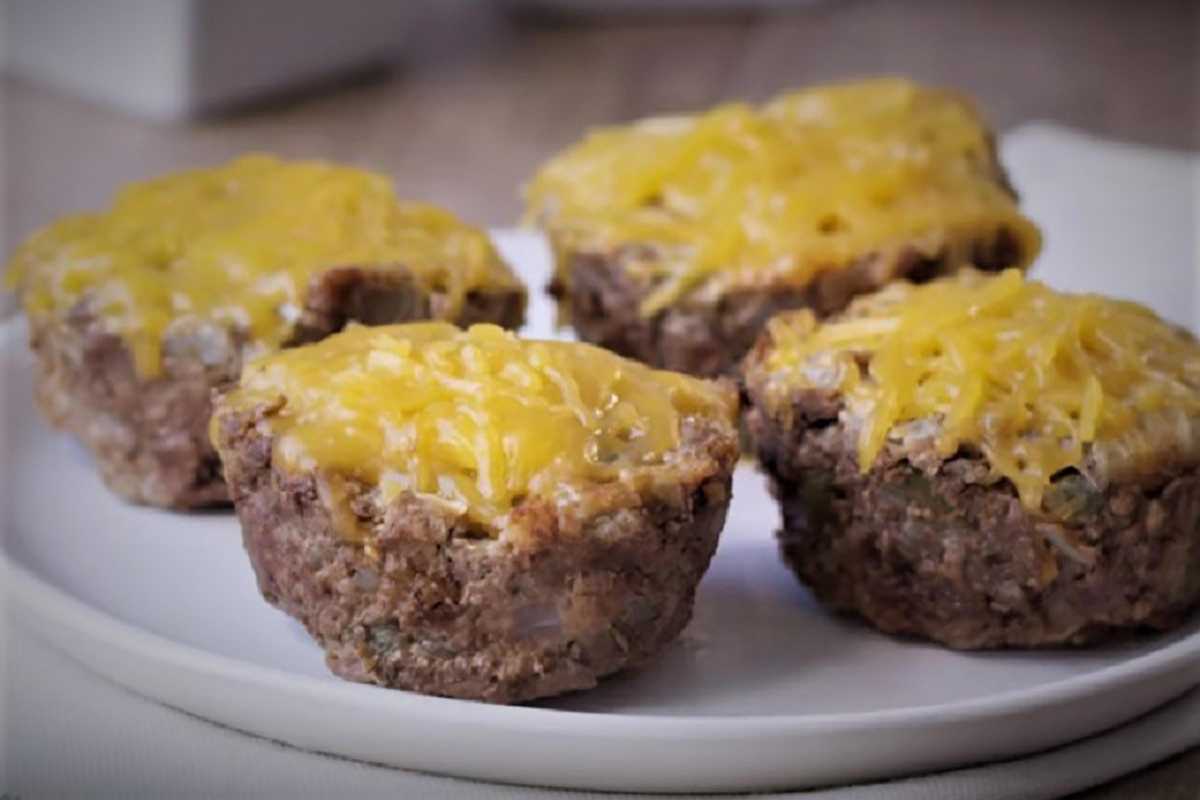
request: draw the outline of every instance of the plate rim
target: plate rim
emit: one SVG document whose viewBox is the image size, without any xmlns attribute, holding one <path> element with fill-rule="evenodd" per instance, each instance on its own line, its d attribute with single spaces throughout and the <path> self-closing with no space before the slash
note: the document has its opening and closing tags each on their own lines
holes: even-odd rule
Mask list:
<svg viewBox="0 0 1200 800">
<path fill-rule="evenodd" d="M 575 734 L 639 739 L 704 740 L 726 738 L 732 729 L 747 738 L 811 735 L 819 731 L 873 730 L 987 720 L 1087 699 L 1091 696 L 1120 689 L 1129 682 L 1159 678 L 1193 661 L 1200 665 L 1200 629 L 1151 652 L 1082 674 L 972 699 L 883 710 L 840 713 L 770 715 L 677 715 L 584 711 L 523 705 L 498 705 L 302 675 L 208 651 L 144 629 L 97 608 L 48 581 L 20 563 L 8 552 L 7 534 L 14 521 L 5 514 L 4 546 L 0 546 L 0 573 L 4 573 L 7 594 L 44 619 L 101 636 L 127 654 L 189 672 L 289 689 L 316 699 L 329 694 L 337 703 L 389 705 L 392 712 L 425 715 L 467 711 L 475 724 L 500 725 L 510 730 L 561 730 L 563 722 L 571 723 Z M 0 323 L 0 352 L 23 345 L 27 326 L 22 313 Z M 77 660 L 81 660 L 65 646 L 55 645 Z M 1200 685 L 1200 671 L 1192 685 Z"/>
</svg>

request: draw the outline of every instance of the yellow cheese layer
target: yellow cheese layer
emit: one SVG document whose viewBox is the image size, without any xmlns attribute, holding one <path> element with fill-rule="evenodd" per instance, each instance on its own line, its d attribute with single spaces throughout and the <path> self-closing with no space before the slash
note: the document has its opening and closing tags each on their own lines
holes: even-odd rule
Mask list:
<svg viewBox="0 0 1200 800">
<path fill-rule="evenodd" d="M 18 249 L 9 267 L 8 281 L 22 290 L 24 306 L 30 315 L 62 315 L 84 297 L 131 346 L 139 372 L 150 377 L 160 371 L 162 335 L 169 323 L 180 317 L 200 317 L 243 330 L 253 342 L 271 350 L 288 340 L 311 279 L 319 271 L 338 266 L 383 267 L 403 265 L 427 288 L 446 292 L 451 316 L 472 288 L 517 285 L 482 231 L 466 226 L 449 213 L 430 206 L 400 202 L 384 176 L 318 161 L 287 162 L 270 156 L 252 154 L 215 168 L 184 172 L 128 186 L 116 195 L 108 211 L 66 217 L 37 233 Z"/>
<path fill-rule="evenodd" d="M 737 400 L 731 387 L 647 367 L 593 346 L 566 342 L 523 340 L 493 325 L 475 325 L 465 332 L 441 322 L 375 327 L 353 326 L 316 344 L 282 351 L 247 365 L 239 386 L 219 407 L 213 423 L 215 434 L 226 411 L 282 402 L 266 418 L 275 440 L 275 458 L 287 468 L 348 477 L 382 489 L 385 500 L 405 490 L 439 498 L 495 535 L 513 506 L 525 495 L 555 496 L 584 481 L 618 480 L 663 463 L 680 444 L 681 421 L 687 415 L 703 415 L 733 424 Z"/>
<path fill-rule="evenodd" d="M 811 89 L 781 96 L 761 108 L 739 103 L 722 106 L 698 116 L 652 119 L 625 126 L 600 129 L 546 164 L 527 186 L 529 215 L 549 228 L 559 254 L 560 279 L 569 280 L 564 253 L 580 250 L 611 253 L 626 245 L 650 245 L 629 258 L 628 268 L 656 286 L 641 308 L 648 316 L 703 285 L 716 292 L 733 285 L 806 284 L 819 272 L 843 267 L 871 254 L 893 259 L 910 246 L 927 257 L 942 256 L 955 266 L 971 260 L 973 243 L 993 243 L 1003 231 L 1015 238 L 1023 268 L 1041 248 L 1038 229 L 1018 212 L 1014 198 L 1002 184 L 988 134 L 973 110 L 956 96 L 898 79 L 880 79 Z"/>
<path fill-rule="evenodd" d="M 1083 468 L 1087 444 L 1098 467 L 1113 475 L 1177 461 L 1200 459 L 1200 343 L 1137 304 L 1095 296 L 1058 293 L 1012 269 L 994 277 L 968 270 L 955 277 L 916 287 L 904 282 L 853 304 L 845 317 L 820 325 L 807 310 L 777 317 L 768 324 L 775 346 L 765 362 L 778 384 L 840 389 L 851 414 L 862 420 L 858 444 L 859 467 L 868 470 L 899 424 L 935 418 L 940 424 L 935 447 L 947 457 L 965 443 L 980 448 L 995 472 L 1011 480 L 1027 507 L 1038 508 L 1049 480 L 1063 468 Z"/>
</svg>

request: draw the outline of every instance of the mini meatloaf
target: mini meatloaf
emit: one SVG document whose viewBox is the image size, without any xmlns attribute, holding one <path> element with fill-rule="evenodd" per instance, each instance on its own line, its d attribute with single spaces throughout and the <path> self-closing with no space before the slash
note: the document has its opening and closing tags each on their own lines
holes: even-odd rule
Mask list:
<svg viewBox="0 0 1200 800">
<path fill-rule="evenodd" d="M 528 216 L 547 230 L 556 257 L 556 274 L 549 291 L 558 299 L 561 318 L 572 323 L 582 338 L 659 367 L 710 376 L 734 370 L 769 317 L 782 310 L 807 307 L 821 317 L 843 309 L 851 298 L 905 276 L 919 282 L 970 264 L 986 270 L 1026 266 L 1041 247 L 1038 229 L 1017 211 L 1016 197 L 998 161 L 990 133 L 967 101 L 956 95 L 894 78 L 811 89 L 782 96 L 763 106 L 726 105 L 697 116 L 654 119 L 597 131 L 544 166 L 527 188 Z"/>
<path fill-rule="evenodd" d="M 355 326 L 313 345 L 285 351 L 247 365 L 237 388 L 218 400 L 212 430 L 261 591 L 266 599 L 299 620 L 324 649 L 330 670 L 347 679 L 444 696 L 513 703 L 590 687 L 609 673 L 645 663 L 674 639 L 690 619 L 695 589 L 714 552 L 730 498 L 731 475 L 738 457 L 734 386 L 654 370 L 586 344 L 521 340 L 493 325 L 477 325 L 464 332 L 441 322 L 372 328 Z"/>
<path fill-rule="evenodd" d="M 181 509 L 228 503 L 217 456 L 207 436 L 212 391 L 236 380 L 243 362 L 253 356 L 324 337 L 352 320 L 370 324 L 439 318 L 463 324 L 485 321 L 516 328 L 524 320 L 525 290 L 482 233 L 437 208 L 398 201 L 389 182 L 379 175 L 319 162 L 285 162 L 269 156 L 247 156 L 216 168 L 174 174 L 124 188 L 106 211 L 65 218 L 34 235 L 18 249 L 7 273 L 11 284 L 21 291 L 38 365 L 38 403 L 50 421 L 80 438 L 90 449 L 108 487 L 133 502 Z"/>
<path fill-rule="evenodd" d="M 858 614 L 884 632 L 925 637 L 962 649 L 1090 644 L 1120 632 L 1177 627 L 1200 601 L 1200 343 L 1142 307 L 1097 296 L 1059 294 L 1013 270 L 994 277 L 971 271 L 920 286 L 902 283 L 856 301 L 842 314 L 821 323 L 807 310 L 774 318 L 744 363 L 749 429 L 783 510 L 782 554 L 803 582 L 833 609 Z"/>
</svg>

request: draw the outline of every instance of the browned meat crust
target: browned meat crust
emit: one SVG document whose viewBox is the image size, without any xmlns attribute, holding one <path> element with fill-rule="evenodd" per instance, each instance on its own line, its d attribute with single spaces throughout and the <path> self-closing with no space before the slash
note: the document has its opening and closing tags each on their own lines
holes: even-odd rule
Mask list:
<svg viewBox="0 0 1200 800">
<path fill-rule="evenodd" d="M 216 453 L 208 440 L 207 428 L 211 409 L 210 393 L 239 377 L 245 341 L 221 326 L 177 323 L 164 336 L 163 372 L 150 380 L 137 374 L 126 342 L 106 328 L 84 300 L 62 319 L 31 320 L 31 346 L 38 360 L 37 400 L 50 422 L 76 435 L 92 452 L 103 479 L 113 491 L 134 502 L 183 510 L 229 502 Z M 397 322 L 447 317 L 445 297 L 420 289 L 403 269 L 373 270 L 346 268 L 327 271 L 315 279 L 297 325 L 293 343 L 317 340 L 342 328 L 350 319 L 366 323 Z M 521 289 L 471 293 L 455 322 L 463 324 L 487 320 L 513 329 L 523 321 L 525 296 Z"/>
<path fill-rule="evenodd" d="M 1179 625 L 1200 602 L 1200 465 L 1175 466 L 1100 489 L 1074 471 L 1059 476 L 1049 489 L 1040 514 L 1025 509 L 1008 480 L 993 481 L 981 454 L 963 451 L 943 461 L 927 446 L 922 451 L 891 442 L 868 473 L 859 473 L 854 436 L 839 418 L 840 401 L 828 392 L 798 392 L 786 406 L 771 408 L 758 381 L 750 378 L 747 388 L 752 408 L 746 417 L 761 463 L 783 508 L 783 528 L 779 535 L 783 557 L 817 597 L 836 610 L 856 614 L 884 632 L 924 637 L 961 649 L 1090 644 L 1136 628 L 1165 630 Z"/>
<path fill-rule="evenodd" d="M 385 505 L 371 488 L 351 484 L 332 515 L 353 514 L 369 533 L 370 548 L 334 533 L 331 510 L 314 474 L 287 474 L 271 462 L 271 438 L 257 426 L 255 412 L 222 416 L 220 432 L 226 475 L 243 529 L 245 546 L 266 599 L 302 622 L 325 650 L 330 670 L 347 679 L 439 695 L 510 703 L 592 687 L 605 675 L 644 663 L 674 639 L 690 619 L 695 589 L 713 554 L 729 502 L 731 476 L 738 454 L 734 432 L 693 421 L 688 425 L 680 467 L 664 467 L 664 481 L 640 494 L 605 483 L 585 492 L 575 508 L 558 509 L 544 500 L 527 500 L 512 513 L 530 524 L 528 535 L 487 538 L 436 503 L 406 494 Z"/>
<path fill-rule="evenodd" d="M 709 302 L 686 299 L 648 318 L 639 313 L 640 302 L 654 290 L 652 285 L 635 282 L 623 265 L 625 258 L 645 247 L 610 253 L 568 252 L 569 282 L 553 281 L 547 291 L 569 310 L 570 319 L 580 338 L 661 368 L 710 377 L 730 373 L 752 345 L 766 320 L 782 310 L 810 307 L 820 318 L 844 309 L 853 298 L 901 279 L 923 282 L 948 273 L 956 266 L 942 257 L 926 258 L 911 249 L 892 259 L 871 254 L 848 268 L 821 272 L 804 287 L 781 285 L 736 290 Z M 995 272 L 1020 262 L 1017 239 L 1006 231 L 993 241 L 976 243 L 973 259 L 977 268 Z"/>
</svg>

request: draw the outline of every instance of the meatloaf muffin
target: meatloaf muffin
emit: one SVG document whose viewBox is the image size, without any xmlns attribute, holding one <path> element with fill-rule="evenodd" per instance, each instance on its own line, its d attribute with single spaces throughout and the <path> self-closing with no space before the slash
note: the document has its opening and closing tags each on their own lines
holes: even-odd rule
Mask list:
<svg viewBox="0 0 1200 800">
<path fill-rule="evenodd" d="M 882 79 L 812 89 L 782 96 L 760 107 L 732 103 L 696 116 L 654 119 L 597 131 L 546 164 L 527 187 L 528 215 L 547 230 L 556 256 L 556 276 L 550 286 L 564 320 L 572 323 L 582 338 L 660 367 L 711 376 L 734 370 L 769 317 L 780 310 L 807 307 L 821 317 L 842 309 L 852 297 L 904 276 L 920 282 L 969 264 L 988 270 L 1026 266 L 1041 248 L 1038 229 L 1018 212 L 1015 195 L 997 159 L 990 133 L 965 98 L 898 79 Z"/>
<path fill-rule="evenodd" d="M 228 502 L 217 457 L 207 437 L 211 390 L 234 381 L 247 358 L 330 334 L 352 319 L 370 324 L 436 318 L 466 324 L 483 320 L 514 328 L 522 323 L 526 292 L 480 231 L 431 206 L 398 202 L 390 183 L 381 176 L 319 162 L 285 162 L 269 156 L 248 156 L 216 168 L 180 173 L 124 188 L 106 211 L 64 218 L 33 236 L 18 249 L 9 267 L 8 280 L 21 291 L 39 367 L 37 395 L 42 410 L 54 424 L 77 435 L 90 449 L 109 488 L 135 502 L 180 509 Z"/>
<path fill-rule="evenodd" d="M 513 703 L 593 686 L 604 675 L 644 663 L 670 643 L 690 619 L 695 589 L 713 554 L 730 499 L 731 474 L 738 457 L 734 387 L 656 371 L 586 344 L 521 340 L 493 325 L 477 325 L 464 332 L 441 322 L 371 328 L 356 326 L 319 343 L 278 353 L 247 365 L 238 387 L 217 401 L 212 430 L 261 591 L 266 599 L 299 620 L 325 650 L 330 670 L 346 679 L 446 696 Z"/>
<path fill-rule="evenodd" d="M 924 636 L 958 649 L 1090 644 L 1122 631 L 1176 627 L 1200 601 L 1200 343 L 1141 307 L 1096 296 L 1059 294 L 1010 270 L 997 277 L 966 271 L 923 286 L 901 283 L 852 303 L 846 312 L 821 324 L 806 310 L 774 318 L 744 364 L 745 388 L 752 404 L 747 423 L 783 511 L 782 554 L 802 580 L 828 605 L 860 615 L 883 632 Z"/>
</svg>

